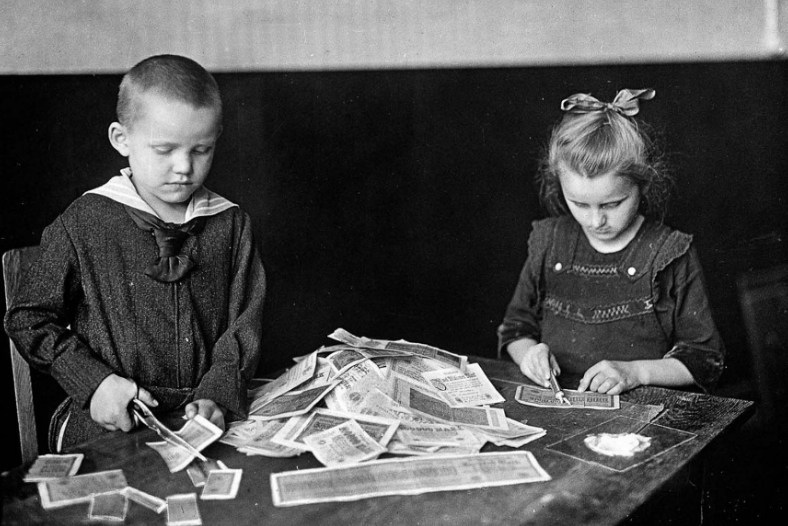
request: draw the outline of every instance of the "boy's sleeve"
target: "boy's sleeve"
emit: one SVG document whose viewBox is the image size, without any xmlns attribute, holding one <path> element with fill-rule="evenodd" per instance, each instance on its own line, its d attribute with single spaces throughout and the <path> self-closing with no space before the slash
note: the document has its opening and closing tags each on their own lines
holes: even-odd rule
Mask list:
<svg viewBox="0 0 788 526">
<path fill-rule="evenodd" d="M 40 257 L 30 268 L 4 316 L 5 330 L 26 360 L 35 368 L 52 376 L 81 407 L 85 407 L 96 388 L 112 371 L 110 367 L 98 358 L 84 342 L 69 326 L 79 300 L 83 295 L 76 252 L 61 217 L 46 229 L 42 236 Z"/>
<path fill-rule="evenodd" d="M 236 415 L 245 415 L 247 410 L 247 385 L 256 372 L 261 352 L 262 326 L 262 317 L 266 286 L 265 272 L 253 238 L 250 219 L 246 213 L 242 213 L 239 232 L 235 241 L 237 247 L 234 266 L 234 273 L 230 286 L 228 327 L 215 344 L 211 356 L 211 365 L 194 392 L 194 399 L 210 399 L 226 408 Z"/>
<path fill-rule="evenodd" d="M 723 371 L 725 348 L 712 317 L 712 311 L 708 299 L 702 269 L 694 248 L 690 247 L 687 253 L 675 260 L 672 265 L 672 281 L 661 294 L 666 294 L 676 303 L 671 313 L 663 313 L 662 315 L 672 314 L 671 320 L 673 327 L 672 347 L 664 358 L 676 358 L 684 364 L 692 375 L 697 385 L 707 392 L 713 388 Z M 658 301 L 658 314 L 660 310 Z"/>
<path fill-rule="evenodd" d="M 541 280 L 543 263 L 546 256 L 549 228 L 543 223 L 534 221 L 534 227 L 529 237 L 528 246 L 528 256 L 520 274 L 518 282 L 512 298 L 506 310 L 503 321 L 497 329 L 499 354 L 503 356 L 507 345 L 516 340 L 524 338 L 530 338 L 537 341 L 541 341 L 542 297 L 543 293 Z"/>
</svg>

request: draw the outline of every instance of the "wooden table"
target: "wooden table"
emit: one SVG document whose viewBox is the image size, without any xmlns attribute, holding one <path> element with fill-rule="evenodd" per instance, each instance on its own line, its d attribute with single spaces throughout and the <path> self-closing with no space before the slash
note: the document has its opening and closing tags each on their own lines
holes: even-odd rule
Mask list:
<svg viewBox="0 0 788 526">
<path fill-rule="evenodd" d="M 544 448 L 613 416 L 615 412 L 532 408 L 513 401 L 516 383 L 526 381 L 512 362 L 470 357 L 470 362 L 479 362 L 507 401 L 502 405 L 508 417 L 547 429 L 547 435 L 525 446 L 552 477 L 551 481 L 481 489 L 429 493 L 421 495 L 380 497 L 345 503 L 327 503 L 277 508 L 272 503 L 269 475 L 276 472 L 321 467 L 310 453 L 289 459 L 275 459 L 258 456 L 249 457 L 224 444 L 214 443 L 202 452 L 207 456 L 221 460 L 230 467 L 245 470 L 237 499 L 228 501 L 198 501 L 204 525 L 346 526 L 351 525 L 427 525 L 468 526 L 515 524 L 607 525 L 619 523 L 649 499 L 676 474 L 724 432 L 735 429 L 755 412 L 753 402 L 651 387 L 641 387 L 621 396 L 621 400 L 641 404 L 663 404 L 666 409 L 655 422 L 665 426 L 697 434 L 696 438 L 627 471 L 615 472 Z M 150 430 L 140 429 L 128 434 L 114 432 L 74 449 L 86 455 L 80 473 L 122 468 L 130 485 L 162 498 L 172 494 L 197 492 L 185 471 L 170 473 L 157 453 L 144 444 L 156 437 Z M 3 524 L 25 524 L 70 525 L 87 523 L 88 504 L 81 504 L 55 510 L 42 509 L 35 484 L 22 484 L 15 488 L 6 488 Z M 159 515 L 131 502 L 125 524 L 166 525 L 166 514 Z M 509 450 L 488 444 L 483 451 Z M 564 388 L 574 385 L 566 378 Z"/>
</svg>

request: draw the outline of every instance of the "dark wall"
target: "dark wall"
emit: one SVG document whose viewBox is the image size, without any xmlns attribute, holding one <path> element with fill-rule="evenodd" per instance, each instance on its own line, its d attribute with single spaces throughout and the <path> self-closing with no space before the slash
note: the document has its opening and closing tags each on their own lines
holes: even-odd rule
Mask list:
<svg viewBox="0 0 788 526">
<path fill-rule="evenodd" d="M 537 157 L 564 97 L 583 90 L 610 101 L 619 88 L 655 87 L 658 97 L 643 104 L 641 116 L 661 132 L 677 176 L 678 191 L 667 222 L 695 236 L 717 320 L 730 354 L 721 390 L 749 394 L 751 384 L 747 346 L 734 281 L 743 272 L 788 261 L 786 246 L 786 62 L 775 62 L 632 66 L 402 71 L 217 74 L 225 101 L 225 124 L 208 187 L 239 203 L 252 215 L 269 278 L 264 361 L 259 372 L 275 369 L 329 341 L 325 336 L 338 326 L 363 336 L 424 342 L 463 354 L 495 355 L 495 332 L 524 261 L 531 220 L 542 217 L 533 181 Z M 125 164 L 108 143 L 106 129 L 112 120 L 119 76 L 0 77 L 0 162 L 1 192 L 0 250 L 37 243 L 43 228 L 78 195 L 112 177 Z M 0 353 L 3 404 L 12 397 L 7 349 Z"/>
</svg>

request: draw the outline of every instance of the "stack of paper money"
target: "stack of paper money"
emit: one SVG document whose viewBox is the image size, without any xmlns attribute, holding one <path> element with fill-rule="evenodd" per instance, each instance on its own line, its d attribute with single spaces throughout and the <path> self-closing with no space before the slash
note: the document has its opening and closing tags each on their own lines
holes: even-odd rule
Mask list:
<svg viewBox="0 0 788 526">
<path fill-rule="evenodd" d="M 250 391 L 249 419 L 232 424 L 219 441 L 235 446 L 242 452 L 277 457 L 293 456 L 309 451 L 326 466 L 346 465 L 378 458 L 382 453 L 425 456 L 475 454 L 487 443 L 517 447 L 543 436 L 546 431 L 508 418 L 503 409 L 490 406 L 504 401 L 478 364 L 469 364 L 467 358 L 432 346 L 404 341 L 375 340 L 356 336 L 338 328 L 329 337 L 342 343 L 320 349 L 295 359 L 296 363 L 281 376 Z"/>
<path fill-rule="evenodd" d="M 77 504 L 89 503 L 88 516 L 90 520 L 124 521 L 131 501 L 159 514 L 166 513 L 167 524 L 190 525 L 202 525 L 196 493 L 171 495 L 163 499 L 128 485 L 123 470 L 113 470 L 82 474 L 77 474 L 84 458 L 84 454 L 50 454 L 38 456 L 24 477 L 24 482 L 37 482 L 42 508 L 55 509 Z M 188 473 L 194 485 L 202 488 L 201 500 L 235 499 L 241 480 L 242 470 L 229 468 L 219 461 L 208 459 L 196 460 L 188 465 Z"/>
<path fill-rule="evenodd" d="M 122 470 L 113 470 L 77 475 L 84 456 L 81 452 L 74 454 L 49 454 L 39 456 L 28 470 L 23 481 L 37 483 L 42 505 L 45 509 L 59 508 L 76 504 L 89 503 L 88 519 L 124 520 L 128 509 L 128 501 L 136 502 L 160 514 L 167 508 L 167 502 L 128 485 Z"/>
</svg>

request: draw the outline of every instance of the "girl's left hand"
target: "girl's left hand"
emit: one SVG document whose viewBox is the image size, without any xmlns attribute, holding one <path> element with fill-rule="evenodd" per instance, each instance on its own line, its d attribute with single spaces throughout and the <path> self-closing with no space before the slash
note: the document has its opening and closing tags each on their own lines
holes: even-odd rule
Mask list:
<svg viewBox="0 0 788 526">
<path fill-rule="evenodd" d="M 580 382 L 577 391 L 582 392 L 588 390 L 606 394 L 615 395 L 642 385 L 639 375 L 639 369 L 636 363 L 632 362 L 603 360 L 594 365 L 587 370 Z"/>
<path fill-rule="evenodd" d="M 198 399 L 188 404 L 185 408 L 185 416 L 190 419 L 199 414 L 223 430 L 225 430 L 225 409 L 215 402 L 208 399 Z"/>
</svg>

